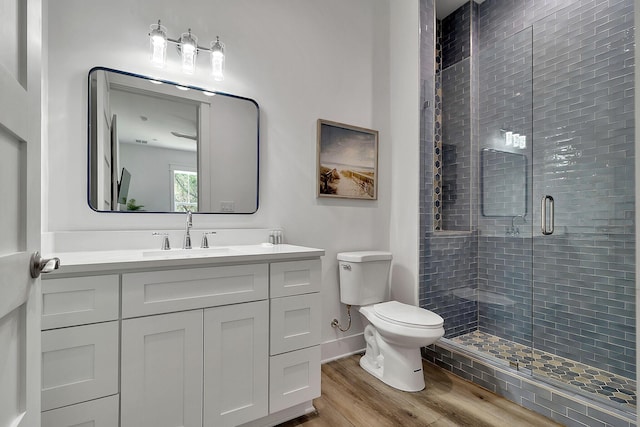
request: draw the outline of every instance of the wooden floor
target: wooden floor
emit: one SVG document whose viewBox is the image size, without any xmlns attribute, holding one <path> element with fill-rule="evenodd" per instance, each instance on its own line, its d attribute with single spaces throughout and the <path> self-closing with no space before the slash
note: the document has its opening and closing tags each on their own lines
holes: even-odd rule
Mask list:
<svg viewBox="0 0 640 427">
<path fill-rule="evenodd" d="M 280 427 L 304 426 L 309 427 L 416 426 L 471 426 L 475 427 L 492 426 L 508 427 L 531 426 L 560 426 L 554 422 L 445 371 L 434 365 L 424 362 L 426 389 L 417 393 L 402 392 L 388 386 L 363 370 L 359 365 L 360 354 L 322 365 L 322 396 L 313 402 L 318 412 L 282 424 Z"/>
</svg>

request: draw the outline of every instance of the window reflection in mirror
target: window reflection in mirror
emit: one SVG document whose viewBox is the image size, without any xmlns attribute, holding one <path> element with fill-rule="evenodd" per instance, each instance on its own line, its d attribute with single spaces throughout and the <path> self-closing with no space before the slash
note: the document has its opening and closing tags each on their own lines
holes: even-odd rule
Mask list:
<svg viewBox="0 0 640 427">
<path fill-rule="evenodd" d="M 258 196 L 258 159 L 259 111 L 256 102 L 247 98 L 154 80 L 145 77 L 103 68 L 94 68 L 89 75 L 89 204 L 96 211 L 165 212 L 252 213 L 257 210 Z"/>
</svg>

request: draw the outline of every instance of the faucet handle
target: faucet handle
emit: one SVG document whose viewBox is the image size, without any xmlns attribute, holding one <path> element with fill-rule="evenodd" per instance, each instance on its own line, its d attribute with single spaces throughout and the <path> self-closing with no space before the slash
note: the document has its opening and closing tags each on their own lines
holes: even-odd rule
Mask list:
<svg viewBox="0 0 640 427">
<path fill-rule="evenodd" d="M 168 233 L 164 233 L 154 232 L 153 235 L 156 236 L 163 236 L 162 242 L 161 245 L 161 250 L 170 250 L 170 244 L 169 237 Z"/>
<path fill-rule="evenodd" d="M 201 244 L 201 248 L 205 249 L 210 247 L 209 246 L 208 238 L 207 236 L 212 234 L 216 234 L 216 232 L 204 232 L 202 236 Z"/>
</svg>

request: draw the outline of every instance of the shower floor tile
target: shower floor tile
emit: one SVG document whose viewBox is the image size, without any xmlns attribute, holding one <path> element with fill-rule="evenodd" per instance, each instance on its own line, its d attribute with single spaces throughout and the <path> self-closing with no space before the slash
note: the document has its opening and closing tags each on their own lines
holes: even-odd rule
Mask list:
<svg viewBox="0 0 640 427">
<path fill-rule="evenodd" d="M 502 338 L 478 331 L 474 331 L 451 339 L 452 341 L 471 348 L 502 360 L 516 362 L 521 366 L 548 377 L 569 384 L 617 403 L 628 405 L 635 408 L 637 403 L 636 382 L 609 372 L 600 370 L 587 365 L 535 349 L 531 352 L 529 347 L 506 340 Z"/>
</svg>

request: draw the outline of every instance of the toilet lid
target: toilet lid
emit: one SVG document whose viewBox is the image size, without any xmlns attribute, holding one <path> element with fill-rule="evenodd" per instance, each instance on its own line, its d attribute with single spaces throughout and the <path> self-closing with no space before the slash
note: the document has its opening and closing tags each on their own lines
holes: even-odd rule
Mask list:
<svg viewBox="0 0 640 427">
<path fill-rule="evenodd" d="M 396 323 L 400 323 L 412 326 L 432 328 L 442 326 L 444 321 L 442 317 L 437 314 L 425 309 L 418 307 L 401 303 L 396 300 L 373 305 L 374 310 L 378 316 L 385 319 Z"/>
</svg>

